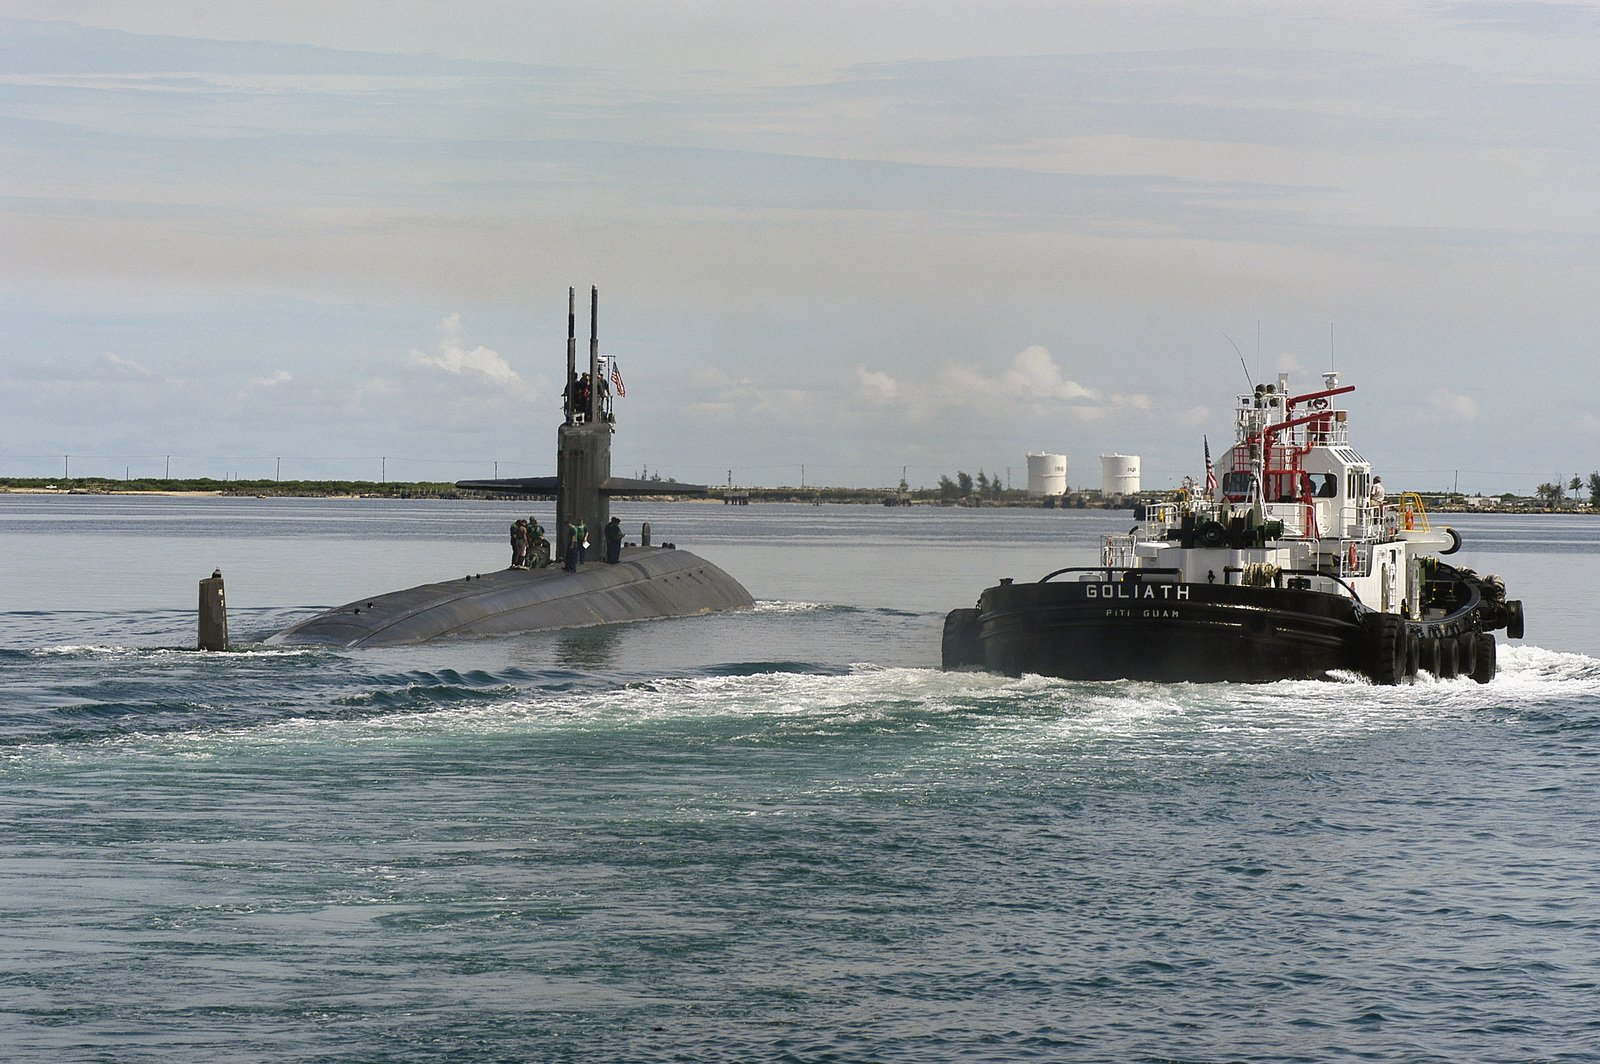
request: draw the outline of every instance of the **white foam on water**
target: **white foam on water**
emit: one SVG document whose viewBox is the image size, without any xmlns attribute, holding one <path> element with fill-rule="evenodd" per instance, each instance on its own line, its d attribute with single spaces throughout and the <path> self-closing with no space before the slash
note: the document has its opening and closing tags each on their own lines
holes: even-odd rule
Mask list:
<svg viewBox="0 0 1600 1064">
<path fill-rule="evenodd" d="M 60 644 L 27 649 L 24 653 L 40 657 L 96 657 L 156 660 L 171 658 L 187 660 L 225 662 L 245 658 L 271 658 L 294 657 L 328 654 L 325 648 L 305 646 L 257 646 L 221 652 L 184 647 L 157 647 L 110 644 Z"/>
<path fill-rule="evenodd" d="M 943 733 L 943 739 L 983 755 L 986 744 L 1012 753 L 1069 746 L 1118 747 L 1129 757 L 1220 756 L 1346 741 L 1352 737 L 1600 695 L 1600 660 L 1528 646 L 1500 647 L 1500 676 L 1485 686 L 1464 677 L 1442 682 L 1425 675 L 1414 685 L 1380 686 L 1353 675 L 1330 682 L 1290 681 L 1260 685 L 1066 681 L 1037 676 L 1012 678 L 983 673 L 856 665 L 843 675 L 782 671 L 668 678 L 600 690 L 522 692 L 423 711 L 404 709 L 368 716 L 330 717 L 322 713 L 270 722 L 152 736 L 109 736 L 85 745 L 127 749 L 186 758 L 208 758 L 247 748 L 428 742 L 571 730 L 715 732 L 730 741 L 758 743 L 808 734 L 824 737 L 863 728 Z M 201 656 L 201 652 L 81 646 L 54 648 L 57 653 Z M 280 658 L 322 652 L 274 648 L 249 653 Z"/>
<path fill-rule="evenodd" d="M 807 613 L 837 608 L 824 603 L 801 601 L 773 600 L 757 600 L 752 612 L 763 614 L 772 614 L 777 615 Z"/>
</svg>

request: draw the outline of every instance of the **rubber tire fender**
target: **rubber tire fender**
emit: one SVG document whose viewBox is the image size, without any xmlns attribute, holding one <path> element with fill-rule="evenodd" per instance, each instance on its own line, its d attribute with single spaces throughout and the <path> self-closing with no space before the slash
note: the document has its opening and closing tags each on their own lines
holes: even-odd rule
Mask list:
<svg viewBox="0 0 1600 1064">
<path fill-rule="evenodd" d="M 1505 604 L 1507 616 L 1506 630 L 1508 638 L 1521 640 L 1524 635 L 1524 616 L 1523 605 L 1520 600 L 1508 600 Z"/>
<path fill-rule="evenodd" d="M 1371 611 L 1362 618 L 1361 660 L 1362 670 L 1374 683 L 1382 685 L 1397 685 L 1404 681 L 1406 666 L 1406 648 L 1404 624 L 1398 615 Z"/>
<path fill-rule="evenodd" d="M 1459 673 L 1459 644 L 1455 636 L 1445 636 L 1440 639 L 1441 661 L 1441 670 L 1440 679 L 1445 680 L 1455 679 Z"/>
<path fill-rule="evenodd" d="M 1449 546 L 1438 551 L 1442 555 L 1451 555 L 1456 553 L 1461 549 L 1462 543 L 1462 539 L 1460 535 L 1454 528 L 1446 526 L 1443 530 L 1449 537 L 1451 542 Z"/>
<path fill-rule="evenodd" d="M 1497 672 L 1497 661 L 1496 640 L 1492 633 L 1478 633 L 1476 637 L 1475 660 L 1472 677 L 1477 683 L 1486 684 L 1493 680 Z"/>
</svg>

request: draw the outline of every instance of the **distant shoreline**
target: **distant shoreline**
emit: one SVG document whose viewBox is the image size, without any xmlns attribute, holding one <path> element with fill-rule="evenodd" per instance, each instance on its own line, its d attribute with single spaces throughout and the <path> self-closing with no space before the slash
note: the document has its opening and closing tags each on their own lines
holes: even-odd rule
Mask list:
<svg viewBox="0 0 1600 1064">
<path fill-rule="evenodd" d="M 96 490 L 30 487 L 17 487 L 0 485 L 0 494 L 51 495 L 132 495 L 182 497 L 221 496 L 227 494 L 220 490 L 182 490 L 162 489 Z"/>
<path fill-rule="evenodd" d="M 502 495 L 457 489 L 451 484 L 381 482 L 242 482 L 190 481 L 170 486 L 154 486 L 148 481 L 129 484 L 100 480 L 65 486 L 55 482 L 8 482 L 0 478 L 0 494 L 39 496 L 128 496 L 194 498 L 285 498 L 483 501 L 548 500 L 550 496 Z M 1106 498 L 1095 493 L 1072 493 L 1052 507 L 1019 491 L 1007 491 L 999 498 L 944 499 L 933 488 L 903 493 L 890 489 L 829 488 L 764 488 L 714 489 L 704 496 L 673 493 L 672 482 L 663 481 L 661 495 L 635 497 L 637 501 L 692 502 L 708 505 L 815 504 L 881 505 L 887 508 L 926 507 L 980 509 L 1033 509 L 1048 508 L 1094 512 L 1133 511 L 1138 504 L 1165 500 L 1170 492 L 1150 492 L 1138 497 Z M 1594 514 L 1599 511 L 1583 504 L 1553 509 L 1533 499 L 1495 497 L 1489 506 L 1468 505 L 1464 498 L 1423 495 L 1428 513 Z"/>
</svg>

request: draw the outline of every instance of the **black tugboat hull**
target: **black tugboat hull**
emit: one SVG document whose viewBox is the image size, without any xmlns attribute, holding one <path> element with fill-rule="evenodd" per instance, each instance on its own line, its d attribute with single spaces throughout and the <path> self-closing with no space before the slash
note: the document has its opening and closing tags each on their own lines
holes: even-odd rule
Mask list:
<svg viewBox="0 0 1600 1064">
<path fill-rule="evenodd" d="M 1382 685 L 1406 682 L 1422 671 L 1446 680 L 1461 675 L 1487 684 L 1497 672 L 1495 630 L 1504 628 L 1512 639 L 1523 637 L 1523 604 L 1504 598 L 1500 582 L 1437 562 L 1427 588 L 1427 616 L 1410 620 L 1363 606 L 1354 597 L 1294 588 L 1182 582 L 1135 577 L 1133 570 L 1106 569 L 1101 579 L 1020 584 L 1004 582 L 981 593 L 977 608 L 953 610 L 946 618 L 942 654 L 945 669 L 973 668 L 1015 676 L 1027 673 L 1077 680 L 1131 679 L 1158 682 L 1269 682 L 1288 679 L 1324 679 L 1335 673 L 1359 673 Z"/>
<path fill-rule="evenodd" d="M 1362 610 L 1348 598 L 1316 592 L 1228 585 L 1124 582 L 1002 584 L 984 591 L 977 610 L 956 611 L 946 625 L 945 668 L 973 667 L 1013 676 L 1027 673 L 1081 680 L 1133 679 L 1160 682 L 1253 682 L 1324 678 L 1336 671 L 1360 671 L 1365 667 Z"/>
</svg>

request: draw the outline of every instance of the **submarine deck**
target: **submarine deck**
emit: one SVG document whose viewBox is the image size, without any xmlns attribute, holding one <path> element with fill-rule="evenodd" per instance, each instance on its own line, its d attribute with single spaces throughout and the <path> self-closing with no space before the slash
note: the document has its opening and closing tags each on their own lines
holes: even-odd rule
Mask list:
<svg viewBox="0 0 1600 1064">
<path fill-rule="evenodd" d="M 753 606 L 754 600 L 742 585 L 718 567 L 692 553 L 668 547 L 626 547 L 618 563 L 587 562 L 575 574 L 557 567 L 534 570 L 506 569 L 360 599 L 313 616 L 267 638 L 267 643 L 366 647 L 410 645 L 438 638 L 498 635 L 700 614 Z"/>
</svg>

